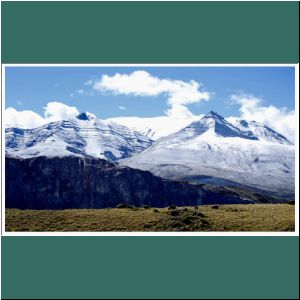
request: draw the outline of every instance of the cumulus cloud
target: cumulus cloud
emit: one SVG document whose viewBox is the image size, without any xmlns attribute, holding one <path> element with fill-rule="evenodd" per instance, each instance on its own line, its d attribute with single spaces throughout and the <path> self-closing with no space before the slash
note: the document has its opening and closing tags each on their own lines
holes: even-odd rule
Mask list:
<svg viewBox="0 0 300 300">
<path fill-rule="evenodd" d="M 46 119 L 51 121 L 55 121 L 64 119 L 68 119 L 76 116 L 80 113 L 76 107 L 72 107 L 62 103 L 58 102 L 49 102 L 44 109 L 44 114 Z"/>
<path fill-rule="evenodd" d="M 15 109 L 11 107 L 10 107 L 5 110 L 4 117 L 4 126 L 7 127 L 13 127 L 30 128 L 34 128 L 40 126 L 44 124 L 44 118 L 42 117 L 38 114 L 32 111 L 28 110 L 18 111 Z"/>
<path fill-rule="evenodd" d="M 178 104 L 173 104 L 170 109 L 168 109 L 165 113 L 171 118 L 178 118 L 191 119 L 194 117 L 193 113 L 189 111 L 189 110 L 186 106 Z"/>
<path fill-rule="evenodd" d="M 72 107 L 62 103 L 58 102 L 49 102 L 44 108 L 44 116 L 40 116 L 40 115 L 32 111 L 28 110 L 19 111 L 14 108 L 10 107 L 5 110 L 4 119 L 4 123 L 5 127 L 10 127 L 33 128 L 44 125 L 49 122 L 59 121 L 59 120 L 72 118 L 80 114 L 76 107 Z"/>
<path fill-rule="evenodd" d="M 116 73 L 114 76 L 104 75 L 98 80 L 94 80 L 93 89 L 100 91 L 108 91 L 117 94 L 130 95 L 148 97 L 154 97 L 160 95 L 166 95 L 168 103 L 171 107 L 166 113 L 171 116 L 185 117 L 186 115 L 190 113 L 186 106 L 186 105 L 202 101 L 206 101 L 210 100 L 210 94 L 206 91 L 202 91 L 200 84 L 192 80 L 188 82 L 179 80 L 163 79 L 156 77 L 145 71 L 139 70 L 140 71 L 135 71 L 129 74 L 122 74 Z"/>
<path fill-rule="evenodd" d="M 252 95 L 246 94 L 235 94 L 231 96 L 231 100 L 235 103 L 240 105 L 239 110 L 241 114 L 241 118 L 251 121 L 252 120 L 263 123 L 287 137 L 290 141 L 295 142 L 295 134 L 296 118 L 294 110 L 289 110 L 284 107 L 279 108 L 273 105 L 263 106 L 263 101 L 259 98 Z"/>
</svg>

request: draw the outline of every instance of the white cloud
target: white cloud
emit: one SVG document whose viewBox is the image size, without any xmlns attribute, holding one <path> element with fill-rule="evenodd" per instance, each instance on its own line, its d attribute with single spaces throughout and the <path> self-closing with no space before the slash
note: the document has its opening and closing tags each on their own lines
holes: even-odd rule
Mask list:
<svg viewBox="0 0 300 300">
<path fill-rule="evenodd" d="M 84 90 L 82 89 L 80 89 L 78 90 L 77 91 L 78 94 L 83 94 L 84 92 Z"/>
<path fill-rule="evenodd" d="M 160 95 L 166 95 L 168 103 L 171 107 L 166 113 L 174 116 L 174 114 L 181 117 L 180 113 L 183 113 L 184 118 L 190 112 L 185 106 L 186 105 L 202 101 L 206 101 L 210 100 L 210 93 L 200 90 L 200 84 L 193 80 L 186 82 L 180 80 L 162 79 L 156 77 L 145 71 L 141 70 L 139 71 L 135 71 L 130 74 L 121 74 L 117 73 L 112 76 L 104 75 L 98 80 L 94 81 L 93 88 L 99 91 L 109 91 L 118 94 L 139 96 L 150 97 L 154 97 Z"/>
<path fill-rule="evenodd" d="M 235 103 L 240 105 L 239 111 L 241 112 L 241 118 L 251 121 L 252 120 L 263 123 L 273 129 L 287 137 L 290 141 L 294 142 L 295 138 L 295 134 L 296 118 L 294 110 L 289 110 L 284 107 L 279 108 L 273 105 L 265 106 L 262 105 L 262 99 L 259 98 L 252 95 L 244 94 L 239 94 L 237 95 L 231 95 L 231 100 Z"/>
<path fill-rule="evenodd" d="M 44 119 L 43 117 L 42 117 L 38 114 L 32 111 L 28 110 L 18 111 L 11 107 L 5 110 L 4 119 L 4 126 L 7 127 L 15 127 L 28 128 L 32 128 L 40 126 L 44 124 L 45 124 Z"/>
<path fill-rule="evenodd" d="M 127 108 L 124 106 L 119 106 L 118 109 L 122 110 L 126 110 Z"/>
<path fill-rule="evenodd" d="M 80 113 L 76 107 L 72 107 L 62 103 L 58 102 L 49 102 L 44 109 L 45 110 L 44 114 L 46 119 L 51 121 L 55 121 L 65 119 L 71 118 L 76 116 Z"/>
<path fill-rule="evenodd" d="M 171 118 L 183 119 L 187 119 L 191 118 L 191 120 L 194 116 L 192 112 L 190 112 L 186 106 L 178 104 L 175 104 L 171 106 L 171 108 L 166 111 L 166 114 Z"/>
<path fill-rule="evenodd" d="M 72 118 L 80 114 L 76 107 L 72 107 L 59 102 L 49 102 L 44 109 L 44 116 L 40 116 L 40 115 L 32 111 L 28 110 L 18 111 L 14 108 L 10 107 L 5 110 L 4 119 L 4 123 L 5 127 L 10 127 L 33 128 L 44 125 L 49 122 L 59 121 L 59 120 Z"/>
<path fill-rule="evenodd" d="M 23 104 L 23 102 L 19 100 L 18 102 L 17 100 L 17 104 L 20 106 L 24 105 Z"/>
</svg>

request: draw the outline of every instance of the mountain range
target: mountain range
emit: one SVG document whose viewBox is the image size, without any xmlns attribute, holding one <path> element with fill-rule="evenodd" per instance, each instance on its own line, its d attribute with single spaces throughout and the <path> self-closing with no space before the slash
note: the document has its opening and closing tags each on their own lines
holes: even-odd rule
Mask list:
<svg viewBox="0 0 300 300">
<path fill-rule="evenodd" d="M 6 128 L 5 132 L 7 157 L 22 159 L 42 156 L 51 157 L 63 157 L 70 156 L 103 159 L 120 166 L 149 171 L 155 175 L 166 179 L 177 180 L 183 180 L 196 184 L 200 183 L 221 186 L 245 187 L 257 191 L 282 197 L 294 197 L 295 152 L 294 145 L 285 137 L 269 127 L 254 121 L 248 121 L 239 119 L 227 120 L 215 112 L 212 111 L 188 125 L 182 123 L 175 128 L 163 128 L 161 133 L 158 126 L 145 132 L 145 127 L 140 132 L 116 123 L 118 119 L 112 120 L 99 120 L 87 113 L 83 113 L 72 119 L 50 123 L 34 129 Z"/>
</svg>

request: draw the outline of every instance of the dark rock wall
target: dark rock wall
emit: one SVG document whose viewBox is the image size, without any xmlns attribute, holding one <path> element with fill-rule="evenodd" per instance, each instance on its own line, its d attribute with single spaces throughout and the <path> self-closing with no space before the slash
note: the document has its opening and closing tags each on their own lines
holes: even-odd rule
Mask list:
<svg viewBox="0 0 300 300">
<path fill-rule="evenodd" d="M 136 206 L 149 205 L 155 207 L 164 207 L 174 204 L 179 206 L 226 202 L 231 203 L 242 202 L 238 195 L 220 195 L 197 186 L 186 183 L 169 181 L 153 175 L 149 172 L 125 167 L 120 167 L 101 159 L 73 157 L 39 157 L 27 159 L 6 158 L 5 188 L 6 202 L 6 207 L 26 209 L 54 209 L 77 208 L 99 208 L 114 207 L 121 202 Z"/>
<path fill-rule="evenodd" d="M 166 181 L 152 175 L 151 173 L 127 168 L 118 167 L 104 160 L 96 159 L 73 157 L 54 158 L 40 157 L 31 159 L 18 159 L 6 158 L 6 207 L 10 207 L 42 209 L 85 208 L 95 208 L 114 207 L 119 203 L 126 203 L 138 206 L 145 204 L 160 207 L 175 203 L 178 205 L 189 204 L 201 204 L 201 191 L 183 184 Z"/>
</svg>

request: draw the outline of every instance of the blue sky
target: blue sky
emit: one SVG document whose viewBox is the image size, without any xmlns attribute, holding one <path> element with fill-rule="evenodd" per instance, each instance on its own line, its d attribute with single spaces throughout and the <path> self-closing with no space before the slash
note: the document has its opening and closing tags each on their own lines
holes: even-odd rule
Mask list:
<svg viewBox="0 0 300 300">
<path fill-rule="evenodd" d="M 137 96 L 133 94 L 117 94 L 110 90 L 103 91 L 94 89 L 88 82 L 98 80 L 104 75 L 113 76 L 117 73 L 128 74 L 138 70 L 143 70 L 156 77 L 162 79 L 178 80 L 186 82 L 195 81 L 202 84 L 199 90 L 210 92 L 210 101 L 199 101 L 185 106 L 194 114 L 203 114 L 211 110 L 217 111 L 224 116 L 239 116 L 239 104 L 233 104 L 229 97 L 233 94 L 246 93 L 262 99 L 261 105 L 266 106 L 273 105 L 277 107 L 286 107 L 290 110 L 294 110 L 295 95 L 294 90 L 294 68 L 290 67 L 6 67 L 5 74 L 5 108 L 13 107 L 17 110 L 31 110 L 43 116 L 44 108 L 48 102 L 55 101 L 61 102 L 70 106 L 75 106 L 80 111 L 88 111 L 93 113 L 99 118 L 105 119 L 110 117 L 125 116 L 151 117 L 163 115 L 166 110 L 170 108 L 167 102 L 168 95 L 161 93 L 155 96 Z"/>
</svg>

